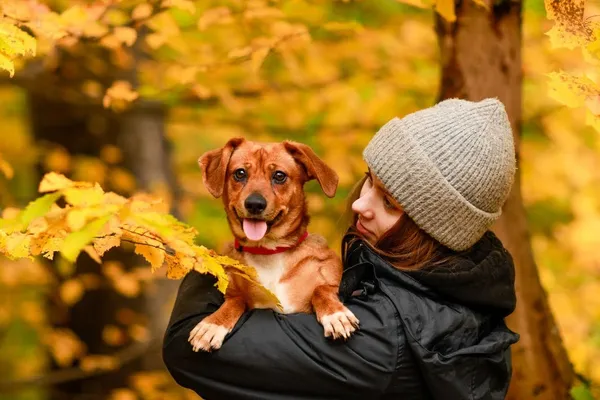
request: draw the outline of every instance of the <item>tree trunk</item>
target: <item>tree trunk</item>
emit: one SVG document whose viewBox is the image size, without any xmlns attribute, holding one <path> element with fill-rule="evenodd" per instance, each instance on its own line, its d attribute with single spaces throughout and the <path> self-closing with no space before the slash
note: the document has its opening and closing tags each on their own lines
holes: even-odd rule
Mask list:
<svg viewBox="0 0 600 400">
<path fill-rule="evenodd" d="M 77 334 L 86 345 L 88 354 L 117 355 L 122 364 L 113 372 L 95 374 L 56 374 L 60 379 L 47 382 L 53 385 L 50 399 L 106 399 L 113 388 L 128 387 L 131 374 L 143 370 L 163 368 L 160 343 L 168 322 L 169 304 L 176 291 L 177 282 L 156 276 L 137 297 L 127 297 L 106 285 L 85 293 L 82 299 L 68 310 L 57 301 L 50 301 L 51 322 L 57 327 L 67 327 Z M 85 155 L 98 158 L 102 148 L 109 144 L 119 147 L 124 156 L 121 167 L 133 172 L 138 190 L 150 191 L 158 185 L 177 193 L 164 131 L 165 111 L 160 104 L 146 104 L 121 114 L 116 114 L 96 105 L 63 101 L 52 96 L 52 90 L 44 93 L 37 91 L 29 93 L 31 129 L 37 143 L 47 142 L 60 145 L 72 155 Z M 113 345 L 106 343 L 102 335 L 105 325 L 113 325 L 127 331 L 127 320 L 145 325 L 148 332 L 148 341 L 141 344 L 129 337 L 122 345 Z M 119 260 L 125 272 L 147 263 L 141 257 L 123 249 L 112 249 L 104 255 L 103 260 Z M 101 267 L 89 258 L 85 253 L 77 259 L 74 278 L 84 273 L 97 275 L 105 281 Z M 106 184 L 104 190 L 118 191 Z M 170 213 L 177 215 L 177 209 L 173 206 Z"/>
<path fill-rule="evenodd" d="M 496 97 L 504 103 L 512 125 L 518 159 L 520 139 L 522 74 L 521 69 L 521 0 L 487 0 L 491 11 L 487 11 L 470 0 L 457 1 L 457 21 L 451 24 L 436 15 L 436 29 L 441 52 L 442 74 L 439 100 L 450 98 L 461 98 L 475 101 L 490 97 Z M 546 294 L 541 285 L 532 251 L 524 207 L 522 202 L 519 171 L 518 170 L 515 184 L 503 211 L 503 215 L 493 228 L 513 256 L 516 268 L 517 309 L 508 319 L 509 327 L 521 335 L 520 341 L 513 347 L 513 374 L 508 399 L 550 399 L 563 400 L 569 398 L 569 391 L 574 379 L 574 372 L 565 350 L 547 300 Z"/>
</svg>

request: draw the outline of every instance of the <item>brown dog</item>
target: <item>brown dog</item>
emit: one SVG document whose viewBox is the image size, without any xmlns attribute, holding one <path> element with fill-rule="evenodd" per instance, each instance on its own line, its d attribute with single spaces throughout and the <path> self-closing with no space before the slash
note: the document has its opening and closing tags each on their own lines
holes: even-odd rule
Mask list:
<svg viewBox="0 0 600 400">
<path fill-rule="evenodd" d="M 242 138 L 233 138 L 222 148 L 207 152 L 200 157 L 199 164 L 203 173 L 203 182 L 214 197 L 222 197 L 228 221 L 236 241 L 228 246 L 225 254 L 255 268 L 261 283 L 278 297 L 285 313 L 314 311 L 318 320 L 323 325 L 325 337 L 348 338 L 358 326 L 359 320 L 339 301 L 338 292 L 342 271 L 341 259 L 327 246 L 324 237 L 306 232 L 309 220 L 303 187 L 306 181 L 317 179 L 326 196 L 334 197 L 339 177 L 306 145 L 289 141 L 261 144 L 248 141 Z M 230 332 L 244 311 L 253 308 L 277 308 L 275 304 L 247 280 L 230 273 L 230 282 L 225 295 L 225 300 L 219 309 L 197 325 L 190 334 L 189 340 L 195 350 L 209 351 L 220 348 L 226 335 Z"/>
</svg>

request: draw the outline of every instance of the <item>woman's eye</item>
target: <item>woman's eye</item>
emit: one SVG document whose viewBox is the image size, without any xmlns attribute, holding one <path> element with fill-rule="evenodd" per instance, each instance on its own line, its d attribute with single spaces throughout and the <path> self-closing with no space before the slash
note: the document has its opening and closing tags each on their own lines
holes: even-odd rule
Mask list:
<svg viewBox="0 0 600 400">
<path fill-rule="evenodd" d="M 272 178 L 273 182 L 277 184 L 282 184 L 287 180 L 287 176 L 284 172 L 280 171 L 277 171 L 273 173 Z"/>
<path fill-rule="evenodd" d="M 384 206 L 389 209 L 393 209 L 397 208 L 395 206 L 388 197 L 384 197 Z"/>
<path fill-rule="evenodd" d="M 239 182 L 245 180 L 247 177 L 247 173 L 245 169 L 241 168 L 237 169 L 236 169 L 233 174 L 234 179 Z"/>
</svg>

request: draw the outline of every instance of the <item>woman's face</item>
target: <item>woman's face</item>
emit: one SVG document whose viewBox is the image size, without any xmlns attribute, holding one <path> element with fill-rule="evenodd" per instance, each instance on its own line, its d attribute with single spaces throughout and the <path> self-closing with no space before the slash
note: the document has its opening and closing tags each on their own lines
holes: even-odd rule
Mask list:
<svg viewBox="0 0 600 400">
<path fill-rule="evenodd" d="M 382 235 L 398 222 L 403 212 L 400 206 L 387 192 L 379 180 L 368 171 L 366 180 L 361 189 L 360 196 L 352 205 L 352 209 L 358 216 L 356 224 L 357 230 L 365 236 L 371 243 L 375 243 Z"/>
</svg>

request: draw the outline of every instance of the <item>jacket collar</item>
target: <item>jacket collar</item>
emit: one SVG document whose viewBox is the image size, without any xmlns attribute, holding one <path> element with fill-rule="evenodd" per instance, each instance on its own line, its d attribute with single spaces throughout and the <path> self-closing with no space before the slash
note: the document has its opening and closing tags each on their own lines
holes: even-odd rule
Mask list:
<svg viewBox="0 0 600 400">
<path fill-rule="evenodd" d="M 422 270 L 408 271 L 399 271 L 372 250 L 359 238 L 348 248 L 344 262 L 345 269 L 340 290 L 343 296 L 354 290 L 357 284 L 367 278 L 369 274 L 373 274 L 379 279 L 384 279 L 398 286 L 422 293 L 431 298 L 451 300 L 473 308 L 484 309 L 505 316 L 513 312 L 516 305 L 516 297 L 514 284 L 515 272 L 512 258 L 500 241 L 492 232 L 488 230 L 478 242 L 467 251 L 458 253 L 451 263 L 434 267 L 425 266 Z M 349 234 L 344 237 L 344 244 L 350 239 Z"/>
</svg>

